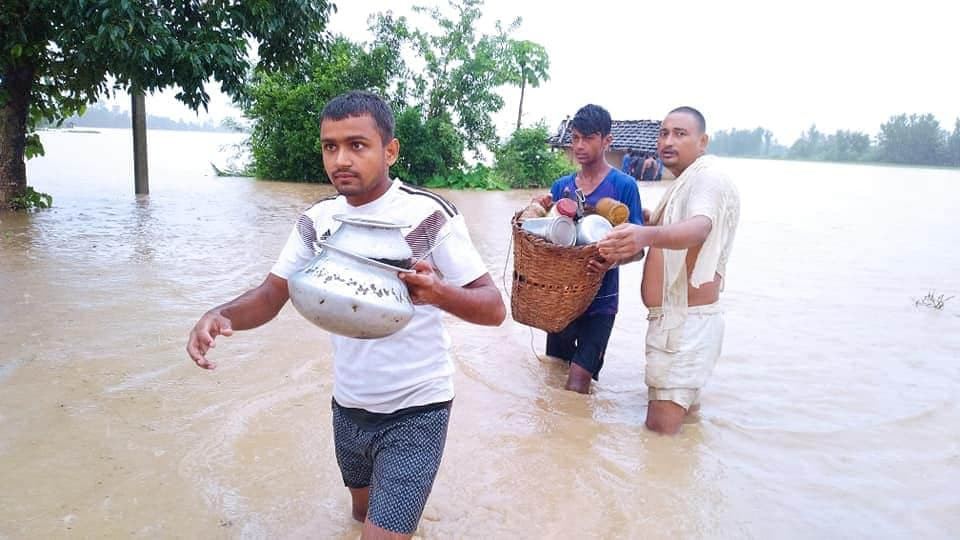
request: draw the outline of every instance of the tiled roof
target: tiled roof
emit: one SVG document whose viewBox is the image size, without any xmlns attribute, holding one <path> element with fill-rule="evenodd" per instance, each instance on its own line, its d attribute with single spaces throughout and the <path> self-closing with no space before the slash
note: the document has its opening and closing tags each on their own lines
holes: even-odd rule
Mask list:
<svg viewBox="0 0 960 540">
<path fill-rule="evenodd" d="M 656 151 L 656 143 L 659 133 L 660 121 L 646 120 L 614 120 L 612 123 L 611 132 L 613 139 L 611 150 L 635 150 L 652 154 Z M 564 129 L 561 137 L 559 131 L 548 138 L 548 145 L 565 148 L 571 146 L 571 134 L 569 123 L 565 122 L 561 124 Z"/>
</svg>

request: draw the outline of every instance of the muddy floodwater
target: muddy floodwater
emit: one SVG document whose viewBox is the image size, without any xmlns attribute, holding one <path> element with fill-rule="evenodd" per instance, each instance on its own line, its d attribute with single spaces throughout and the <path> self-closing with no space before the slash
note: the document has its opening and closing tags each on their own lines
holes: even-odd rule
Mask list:
<svg viewBox="0 0 960 540">
<path fill-rule="evenodd" d="M 960 518 L 960 170 L 723 159 L 742 194 L 742 218 L 723 299 L 728 314 L 723 355 L 702 398 L 703 412 L 674 439 L 653 435 L 642 427 L 648 401 L 644 378 L 645 311 L 640 301 L 641 264 L 623 268 L 621 305 L 601 377 L 590 397 L 565 392 L 563 366 L 542 358 L 544 335 L 509 320 L 498 328 L 477 327 L 448 318 L 457 372 L 457 392 L 443 464 L 417 534 L 424 538 L 957 538 Z M 0 217 L 0 538 L 355 538 L 358 534 L 335 460 L 331 430 L 332 357 L 328 337 L 288 306 L 269 325 L 222 340 L 211 354 L 221 367 L 210 373 L 196 368 L 183 350 L 189 329 L 202 312 L 261 282 L 301 209 L 330 191 L 330 187 L 214 177 L 210 166 L 239 135 L 158 131 L 149 132 L 151 196 L 134 197 L 130 134 L 122 129 L 92 133 L 44 132 L 46 156 L 28 162 L 30 183 L 55 197 L 53 210 Z M 498 285 L 509 291 L 509 218 L 534 192 L 443 192 L 466 216 L 473 238 Z M 954 297 L 940 310 L 916 306 L 914 301 L 932 291 Z M 667 186 L 652 182 L 639 186 L 643 205 L 653 207 Z"/>
</svg>

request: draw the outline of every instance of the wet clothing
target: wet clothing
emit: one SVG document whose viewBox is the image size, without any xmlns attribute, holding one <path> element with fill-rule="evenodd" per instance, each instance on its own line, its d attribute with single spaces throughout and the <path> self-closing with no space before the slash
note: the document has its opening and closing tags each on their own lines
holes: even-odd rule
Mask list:
<svg viewBox="0 0 960 540">
<path fill-rule="evenodd" d="M 566 361 L 575 363 L 593 374 L 595 381 L 603 365 L 606 348 L 611 334 L 616 315 L 596 314 L 580 316 L 559 333 L 548 333 L 546 344 L 546 354 Z"/>
<path fill-rule="evenodd" d="M 717 273 L 721 276 L 721 291 L 726 279 L 726 264 L 732 249 L 740 214 L 740 201 L 738 192 L 729 178 L 719 169 L 717 157 L 706 155 L 699 158 L 680 175 L 663 196 L 658 206 L 651 214 L 651 225 L 671 225 L 699 216 L 706 216 L 712 222 L 712 228 L 700 249 L 693 269 L 686 269 L 687 250 L 664 250 L 663 287 L 663 299 L 664 325 L 667 329 L 680 326 L 687 310 L 687 296 L 688 286 L 696 287 L 714 280 Z"/>
<path fill-rule="evenodd" d="M 666 192 L 651 216 L 651 223 L 657 225 L 675 224 L 699 216 L 710 218 L 712 228 L 700 249 L 692 269 L 687 268 L 687 250 L 663 250 L 663 306 L 650 309 L 646 346 L 646 380 L 649 390 L 649 399 L 671 401 L 687 410 L 698 402 L 701 390 L 712 372 L 721 352 L 724 330 L 723 315 L 717 303 L 701 306 L 688 306 L 688 287 L 698 287 L 720 276 L 722 289 L 727 278 L 726 265 L 730 255 L 740 215 L 740 200 L 736 188 L 719 166 L 718 159 L 705 154 L 687 167 Z"/>
<path fill-rule="evenodd" d="M 611 197 L 625 204 L 629 210 L 629 223 L 643 225 L 641 206 L 638 190 L 635 179 L 612 167 L 610 172 L 590 194 L 586 194 L 585 204 L 589 206 L 595 206 L 598 201 L 605 197 Z M 584 314 L 616 314 L 618 309 L 619 272 L 617 268 L 613 268 L 604 275 L 603 282 L 594 300 L 586 310 Z M 557 201 L 566 196 L 575 198 L 576 185 L 575 181 L 576 173 L 560 178 L 554 182 L 551 189 L 552 200 Z"/>
<path fill-rule="evenodd" d="M 379 415 L 358 409 L 343 408 L 334 400 L 332 404 L 332 414 L 335 451 L 344 484 L 350 488 L 370 487 L 367 517 L 373 524 L 386 530 L 403 534 L 411 534 L 416 530 L 439 467 L 444 449 L 451 408 L 451 401 L 408 409 L 391 414 Z"/>
<path fill-rule="evenodd" d="M 345 486 L 356 488 L 370 486 L 368 517 L 374 524 L 390 531 L 407 534 L 415 531 L 442 458 L 453 391 L 454 366 L 449 353 L 450 339 L 442 324 L 443 311 L 431 305 L 416 305 L 411 321 L 397 333 L 378 339 L 358 339 L 330 334 L 334 349 L 333 420 L 336 455 Z M 421 256 L 438 240 L 448 236 L 426 259 L 445 282 L 464 287 L 487 273 L 486 267 L 471 240 L 464 220 L 453 204 L 433 192 L 395 180 L 384 195 L 364 205 L 352 207 L 341 194 L 322 199 L 302 213 L 271 272 L 285 280 L 309 263 L 320 248 L 317 244 L 335 232 L 341 224 L 334 217 L 341 214 L 406 224 L 402 231 L 415 259 Z"/>
<path fill-rule="evenodd" d="M 645 378 L 650 400 L 672 401 L 687 410 L 699 402 L 699 397 L 720 356 L 724 332 L 724 318 L 717 303 L 708 305 L 688 307 L 687 316 L 679 327 L 668 329 L 663 326 L 663 309 L 651 307 L 645 346 L 646 365 Z"/>
<path fill-rule="evenodd" d="M 547 333 L 547 355 L 555 356 L 575 363 L 591 373 L 596 380 L 602 367 L 605 352 L 618 308 L 619 282 L 619 268 L 612 268 L 605 273 L 600 289 L 594 299 L 585 312 L 558 333 Z M 625 204 L 629 210 L 629 222 L 638 225 L 643 223 L 640 199 L 635 179 L 612 167 L 610 172 L 590 194 L 585 194 L 585 206 L 595 206 L 599 200 L 605 197 L 611 197 Z M 553 200 L 557 201 L 566 196 L 576 197 L 576 173 L 556 180 L 551 189 Z"/>
<path fill-rule="evenodd" d="M 453 379 L 454 367 L 449 354 L 450 339 L 442 323 L 443 311 L 433 305 L 416 305 L 412 320 L 400 331 L 381 339 L 357 339 L 330 334 L 334 349 L 334 378 L 333 395 L 341 405 L 377 413 L 390 413 L 404 408 L 452 400 L 454 396 Z M 342 195 L 321 200 L 303 212 L 271 272 L 286 279 L 315 257 L 315 241 L 324 239 L 337 230 L 341 223 L 333 219 L 335 215 L 363 216 L 409 225 L 404 230 L 416 258 L 423 246 L 410 242 L 410 236 L 441 238 L 449 232 L 450 236 L 426 258 L 446 281 L 456 286 L 466 285 L 487 273 L 487 269 L 471 240 L 463 217 L 452 204 L 433 192 L 395 180 L 388 191 L 375 201 L 356 207 L 350 206 Z"/>
</svg>

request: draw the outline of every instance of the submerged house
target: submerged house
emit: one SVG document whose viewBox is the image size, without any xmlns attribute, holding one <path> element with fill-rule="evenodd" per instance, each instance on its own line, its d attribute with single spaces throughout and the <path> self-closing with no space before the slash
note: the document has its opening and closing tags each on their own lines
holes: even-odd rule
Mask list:
<svg viewBox="0 0 960 540">
<path fill-rule="evenodd" d="M 614 120 L 611 127 L 612 143 L 608 149 L 605 156 L 608 163 L 617 168 L 621 166 L 624 155 L 631 150 L 650 156 L 656 154 L 656 145 L 661 122 L 652 120 Z M 571 141 L 571 132 L 568 120 L 564 120 L 555 134 L 549 137 L 547 142 L 554 148 L 559 148 L 563 150 L 572 163 L 575 163 Z M 669 174 L 668 170 L 664 170 L 665 179 Z"/>
</svg>

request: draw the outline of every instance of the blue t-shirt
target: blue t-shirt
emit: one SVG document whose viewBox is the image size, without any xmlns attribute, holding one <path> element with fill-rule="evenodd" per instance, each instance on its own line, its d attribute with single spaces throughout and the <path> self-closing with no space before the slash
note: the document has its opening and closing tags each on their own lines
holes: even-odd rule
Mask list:
<svg viewBox="0 0 960 540">
<path fill-rule="evenodd" d="M 622 161 L 621 171 L 625 173 L 629 174 L 630 166 L 632 161 L 632 157 L 629 154 L 625 154 Z"/>
<path fill-rule="evenodd" d="M 640 199 L 635 179 L 619 170 L 611 168 L 610 172 L 590 194 L 586 194 L 585 204 L 595 206 L 598 201 L 605 197 L 611 197 L 625 204 L 629 210 L 629 222 L 638 225 L 643 225 Z M 619 274 L 618 268 L 613 268 L 605 273 L 601 287 L 594 300 L 584 313 L 588 315 L 601 314 L 616 314 L 618 310 Z M 564 189 L 569 188 L 569 197 L 575 199 L 577 186 L 575 182 L 576 174 L 572 174 L 558 179 L 552 184 L 551 193 L 554 201 L 560 200 L 564 195 Z"/>
</svg>

